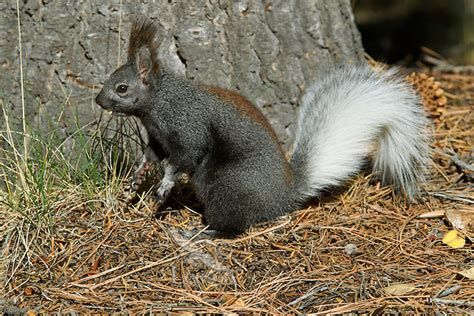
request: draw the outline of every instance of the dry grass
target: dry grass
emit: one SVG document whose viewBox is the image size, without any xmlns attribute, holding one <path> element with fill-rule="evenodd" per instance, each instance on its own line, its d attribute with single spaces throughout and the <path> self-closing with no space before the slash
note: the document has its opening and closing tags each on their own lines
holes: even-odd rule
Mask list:
<svg viewBox="0 0 474 316">
<path fill-rule="evenodd" d="M 378 312 L 408 311 L 419 313 L 447 312 L 452 313 L 472 313 L 474 309 L 474 283 L 457 272 L 473 267 L 474 259 L 471 241 L 462 249 L 454 249 L 440 242 L 444 233 L 451 229 L 446 218 L 418 218 L 423 212 L 456 209 L 473 210 L 472 174 L 453 164 L 451 157 L 455 152 L 462 161 L 472 163 L 474 75 L 436 74 L 448 99 L 447 105 L 426 104 L 435 122 L 433 176 L 427 184 L 424 199 L 419 204 L 408 206 L 393 196 L 389 188 L 382 188 L 369 176 L 357 178 L 342 192 L 272 223 L 261 225 L 235 240 L 193 238 L 204 228 L 198 215 L 186 209 L 175 209 L 158 218 L 153 217 L 154 207 L 149 200 L 127 205 L 122 181 L 116 180 L 112 188 L 106 184 L 95 188 L 93 194 L 85 194 L 81 185 L 67 187 L 48 194 L 57 194 L 49 209 L 54 227 L 36 226 L 3 204 L 0 208 L 1 238 L 3 242 L 4 294 L 9 303 L 3 302 L 5 310 L 13 306 L 47 312 L 110 312 L 114 311 L 232 312 L 307 313 Z M 398 283 L 413 285 L 412 291 L 402 295 L 387 295 L 383 288 Z M 348 255 L 349 247 L 357 248 Z"/>
</svg>

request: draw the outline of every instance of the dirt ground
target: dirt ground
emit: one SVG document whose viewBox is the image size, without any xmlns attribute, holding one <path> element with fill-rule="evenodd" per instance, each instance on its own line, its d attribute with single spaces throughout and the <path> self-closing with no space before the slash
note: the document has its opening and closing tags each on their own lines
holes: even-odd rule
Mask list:
<svg viewBox="0 0 474 316">
<path fill-rule="evenodd" d="M 12 233 L 4 249 L 5 259 L 5 301 L 0 300 L 0 310 L 9 311 L 13 307 L 34 312 L 107 312 L 126 311 L 132 313 L 160 311 L 177 312 L 203 312 L 326 313 L 361 312 L 373 313 L 404 312 L 427 313 L 474 313 L 474 281 L 460 273 L 474 267 L 473 240 L 473 139 L 474 72 L 445 71 L 412 77 L 425 97 L 425 105 L 434 123 L 433 158 L 430 177 L 420 202 L 411 206 L 392 194 L 391 188 L 384 188 L 370 175 L 361 175 L 342 189 L 314 202 L 306 209 L 295 212 L 276 221 L 258 226 L 236 239 L 200 239 L 199 235 L 204 227 L 198 214 L 189 208 L 179 206 L 187 197 L 176 195 L 176 207 L 156 219 L 153 204 L 148 200 L 133 205 L 127 204 L 125 195 L 119 198 L 116 208 L 106 208 L 98 200 L 95 211 L 79 207 L 63 213 L 53 233 L 33 231 L 26 235 Z M 445 234 L 454 228 L 449 214 L 458 213 L 471 215 L 471 226 L 458 230 L 466 245 L 455 249 L 442 241 Z M 21 237 L 33 240 L 28 249 L 22 247 Z M 434 76 L 438 84 L 428 76 Z"/>
</svg>

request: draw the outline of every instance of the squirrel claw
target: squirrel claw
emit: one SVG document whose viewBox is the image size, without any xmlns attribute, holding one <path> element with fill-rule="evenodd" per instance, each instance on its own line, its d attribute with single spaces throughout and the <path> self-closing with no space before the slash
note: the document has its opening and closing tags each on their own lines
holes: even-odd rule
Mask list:
<svg viewBox="0 0 474 316">
<path fill-rule="evenodd" d="M 165 201 L 169 195 L 171 191 L 172 187 L 171 183 L 164 183 L 162 182 L 156 193 L 155 198 L 156 202 L 160 205 L 162 205 Z"/>
<path fill-rule="evenodd" d="M 170 190 L 165 190 L 167 191 L 159 190 L 162 188 L 159 188 L 155 196 L 155 200 L 158 205 L 160 205 L 164 204 L 166 199 L 168 196 L 170 192 Z"/>
<path fill-rule="evenodd" d="M 136 192 L 139 188 L 139 184 L 135 181 L 133 181 L 131 185 L 131 190 Z"/>
<path fill-rule="evenodd" d="M 150 163 L 146 162 L 145 162 L 135 171 L 133 177 L 131 187 L 133 191 L 138 191 L 140 187 L 140 186 L 145 180 L 147 173 L 151 168 Z"/>
</svg>

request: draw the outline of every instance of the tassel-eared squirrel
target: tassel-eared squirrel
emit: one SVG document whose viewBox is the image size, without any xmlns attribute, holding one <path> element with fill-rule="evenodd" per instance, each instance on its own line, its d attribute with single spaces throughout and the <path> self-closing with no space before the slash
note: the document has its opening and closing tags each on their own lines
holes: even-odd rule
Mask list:
<svg viewBox="0 0 474 316">
<path fill-rule="evenodd" d="M 374 70 L 364 64 L 343 66 L 321 76 L 306 90 L 299 108 L 298 127 L 291 157 L 288 162 L 271 126 L 259 110 L 239 94 L 217 87 L 199 86 L 164 69 L 157 58 L 156 28 L 152 22 L 141 19 L 133 24 L 130 35 L 127 62 L 111 75 L 96 98 L 96 102 L 104 109 L 139 118 L 147 130 L 149 141 L 142 163 L 136 172 L 134 187 L 138 185 L 144 172 L 154 162 L 164 160 L 165 173 L 156 194 L 159 202 L 164 202 L 180 173 L 189 174 L 198 198 L 204 205 L 204 220 L 212 230 L 234 234 L 243 232 L 253 224 L 272 219 L 299 208 L 312 197 L 318 197 L 323 190 L 339 185 L 360 171 L 368 157 L 372 157 L 373 171 L 384 184 L 391 184 L 395 190 L 412 199 L 417 193 L 418 185 L 422 180 L 429 155 L 428 139 L 426 129 L 428 123 L 419 99 L 409 84 L 392 70 L 384 71 Z"/>
</svg>

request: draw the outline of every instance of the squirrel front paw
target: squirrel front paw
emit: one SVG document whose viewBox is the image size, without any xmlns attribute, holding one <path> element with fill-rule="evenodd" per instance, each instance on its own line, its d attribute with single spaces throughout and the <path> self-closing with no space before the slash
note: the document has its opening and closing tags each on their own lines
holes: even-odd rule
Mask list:
<svg viewBox="0 0 474 316">
<path fill-rule="evenodd" d="M 164 203 L 169 195 L 174 184 L 175 183 L 163 183 L 163 181 L 162 181 L 159 188 L 157 189 L 155 197 L 157 203 L 160 205 Z"/>
<path fill-rule="evenodd" d="M 171 191 L 175 184 L 175 175 L 173 174 L 165 174 L 165 175 L 161 181 L 159 187 L 156 191 L 156 195 L 155 196 L 157 203 L 161 205 L 162 204 L 166 201 L 167 197 L 170 195 Z"/>
<path fill-rule="evenodd" d="M 134 192 L 139 190 L 142 183 L 146 180 L 147 174 L 151 169 L 151 164 L 147 162 L 145 162 L 135 171 L 132 180 L 131 188 Z"/>
</svg>

